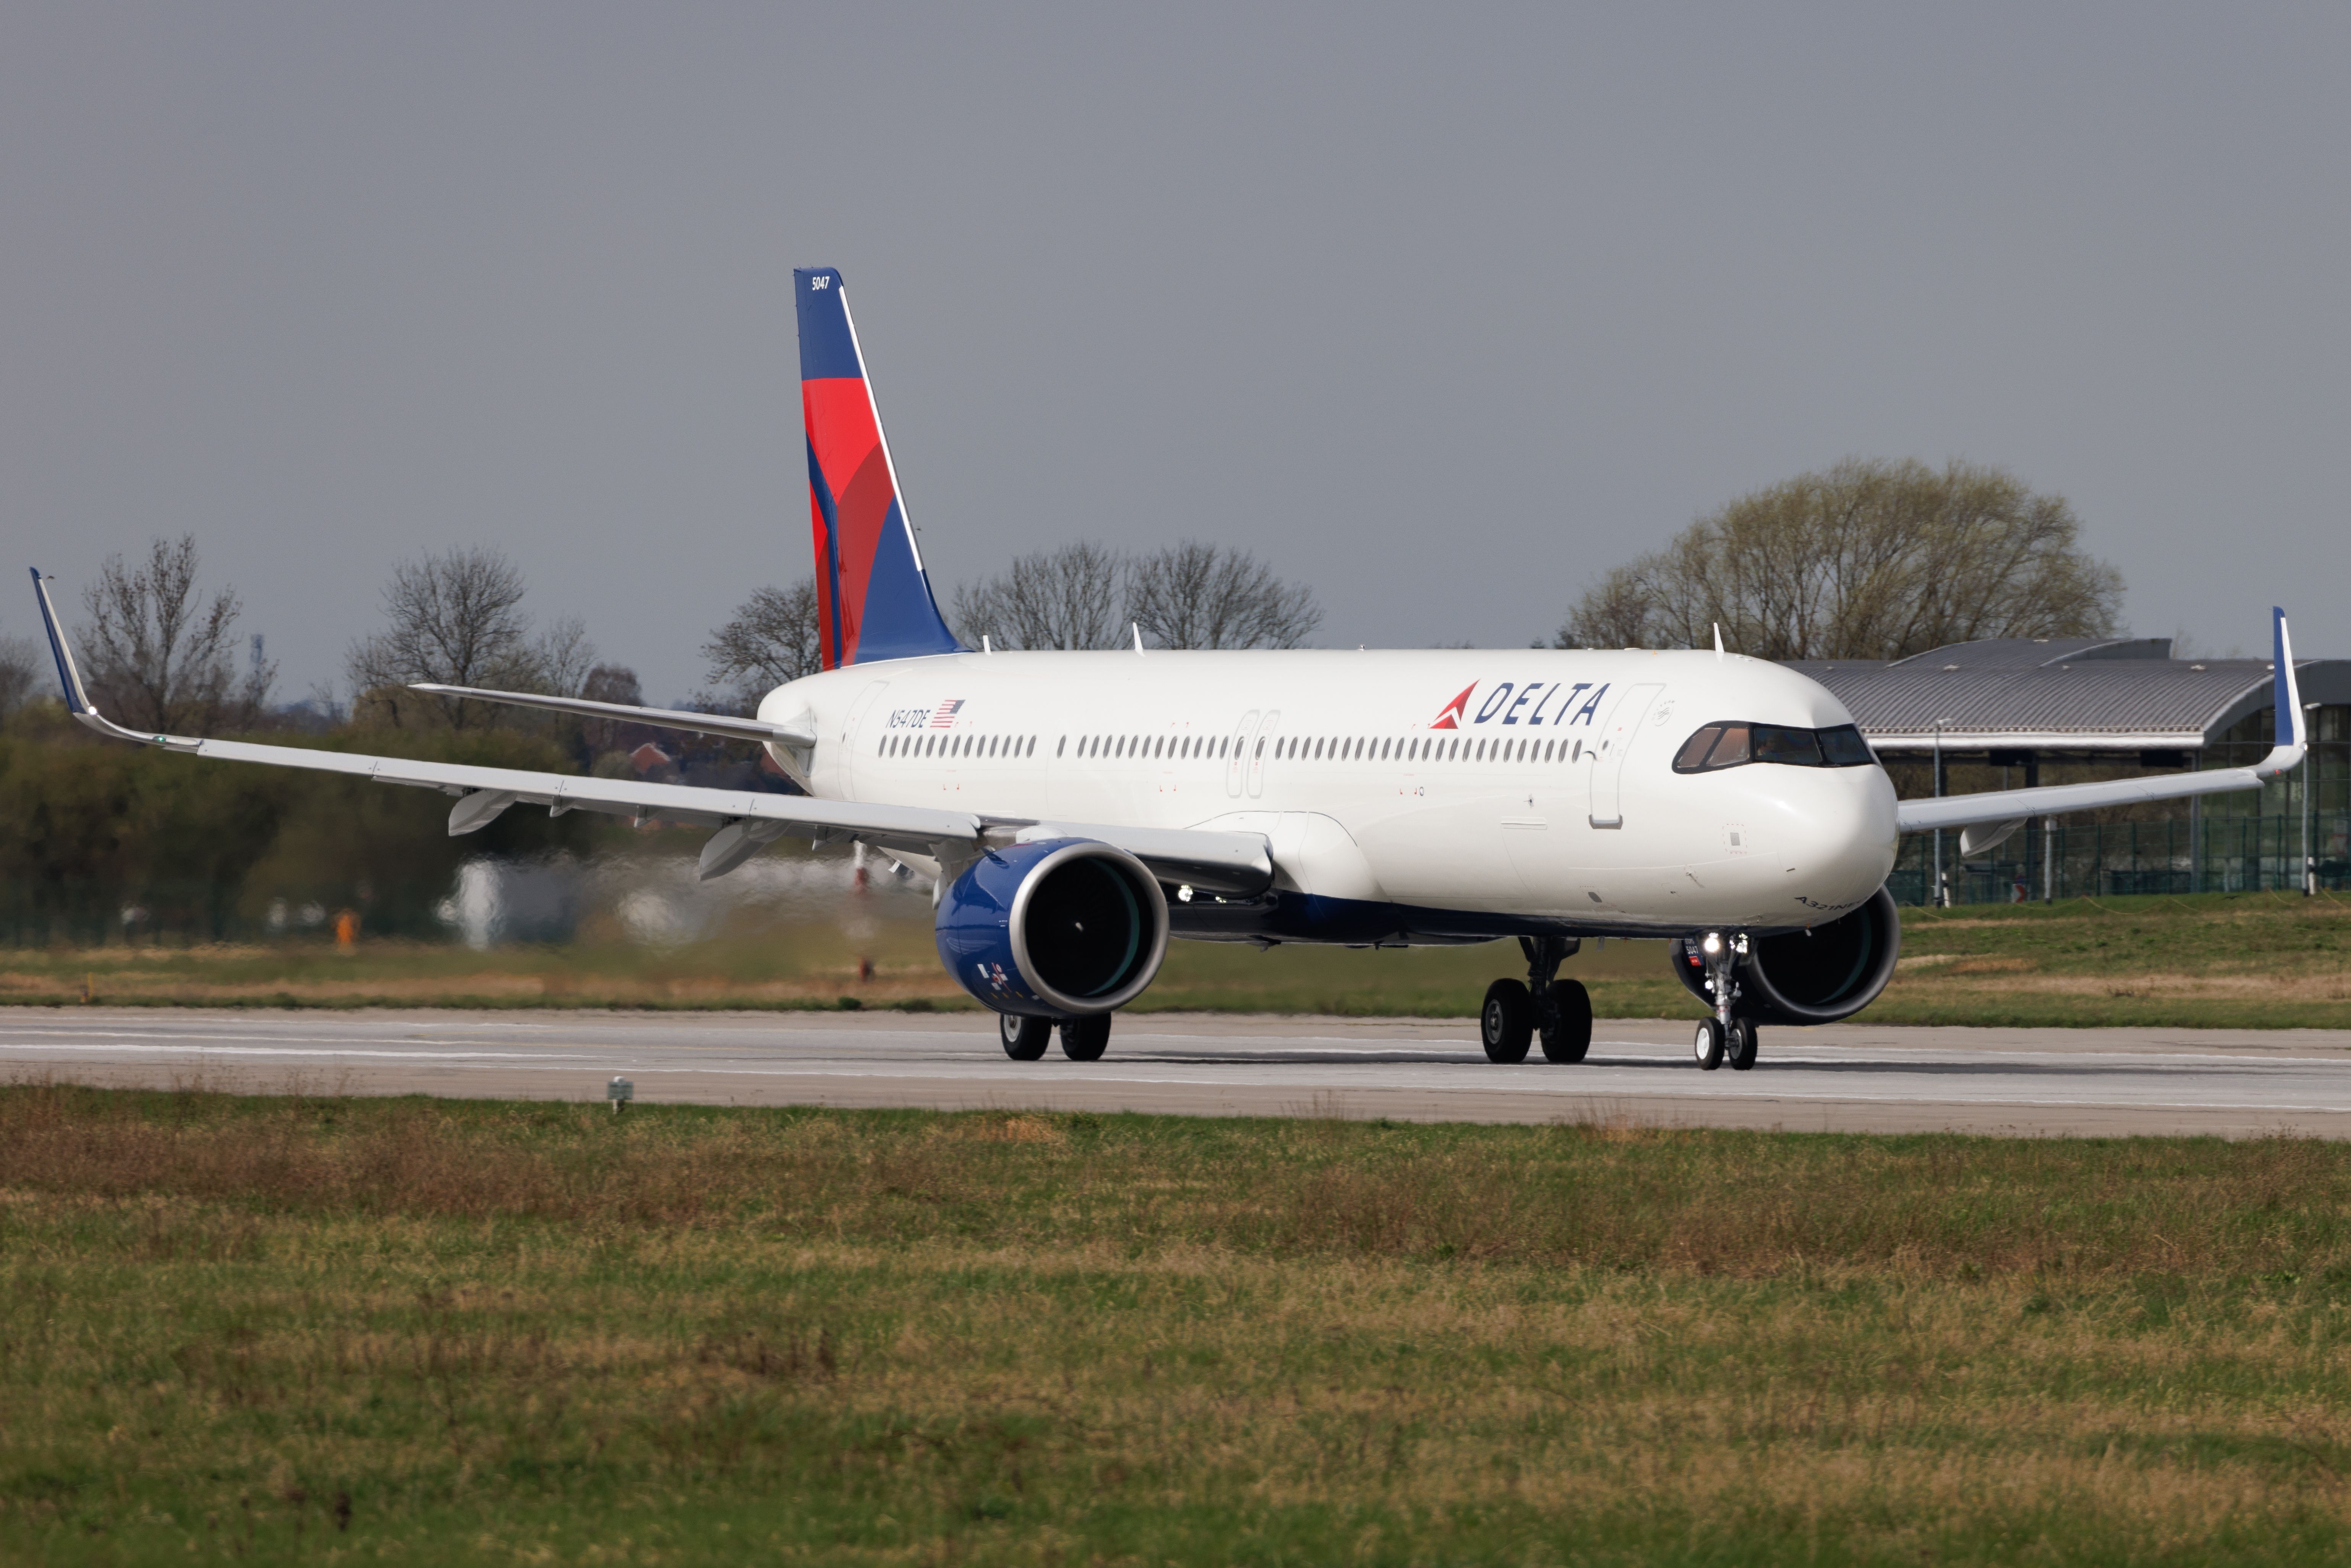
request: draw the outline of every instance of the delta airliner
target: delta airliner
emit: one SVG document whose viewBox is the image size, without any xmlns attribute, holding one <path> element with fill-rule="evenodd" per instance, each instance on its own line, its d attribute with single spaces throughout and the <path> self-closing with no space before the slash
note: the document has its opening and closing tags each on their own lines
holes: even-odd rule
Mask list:
<svg viewBox="0 0 2351 1568">
<path fill-rule="evenodd" d="M 2020 820 L 2117 803 L 2255 788 L 2300 761 L 2305 738 L 2284 614 L 2273 615 L 2279 687 L 2274 749 L 2259 767 L 1902 802 L 1847 712 L 1821 685 L 1777 664 L 1715 651 L 1158 651 L 1014 653 L 965 649 L 940 617 L 900 493 L 837 271 L 795 272 L 822 670 L 769 692 L 750 719 L 434 685 L 421 690 L 757 741 L 806 794 L 792 797 L 425 762 L 125 731 L 92 706 L 38 570 L 34 582 L 70 711 L 102 734 L 200 756 L 351 773 L 453 794 L 450 832 L 472 832 L 517 803 L 710 825 L 701 874 L 721 876 L 779 837 L 860 843 L 935 889 L 936 948 L 956 982 L 998 1015 L 1008 1056 L 1038 1059 L 1057 1030 L 1069 1059 L 1099 1059 L 1114 1013 L 1152 984 L 1171 938 L 1378 946 L 1519 940 L 1526 969 L 1489 988 L 1479 1022 L 1492 1061 L 1582 1061 L 1593 1030 L 1588 993 L 1559 969 L 1587 936 L 1667 936 L 1673 970 L 1709 1009 L 1692 1039 L 1701 1066 L 1752 1067 L 1761 1024 L 1831 1022 L 1864 1009 L 1892 977 L 1900 929 L 1886 884 L 1903 832 L 1977 826 L 1986 842 Z"/>
</svg>

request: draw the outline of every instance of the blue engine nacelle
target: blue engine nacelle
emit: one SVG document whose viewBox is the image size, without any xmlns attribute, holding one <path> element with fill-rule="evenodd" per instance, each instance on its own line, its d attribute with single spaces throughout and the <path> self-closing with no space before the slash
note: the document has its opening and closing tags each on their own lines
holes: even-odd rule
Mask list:
<svg viewBox="0 0 2351 1568">
<path fill-rule="evenodd" d="M 1018 844 L 988 852 L 942 890 L 935 919 L 935 940 L 944 966 L 972 996 L 998 1012 L 1062 1019 L 1107 1013 L 1135 998 L 1154 979 L 1165 954 L 1169 924 L 1166 900 L 1152 873 L 1134 855 L 1098 841 L 1067 838 Z"/>
</svg>

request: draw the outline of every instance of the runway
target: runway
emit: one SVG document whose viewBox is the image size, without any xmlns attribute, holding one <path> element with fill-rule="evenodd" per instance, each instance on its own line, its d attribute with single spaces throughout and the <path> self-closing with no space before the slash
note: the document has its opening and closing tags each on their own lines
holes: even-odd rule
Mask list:
<svg viewBox="0 0 2351 1568">
<path fill-rule="evenodd" d="M 1102 1061 L 1014 1063 L 1001 1055 L 990 1019 L 974 1014 L 313 1012 L 132 1009 L 0 1009 L 0 1079 L 272 1092 L 371 1093 L 601 1101 L 610 1078 L 631 1078 L 638 1103 L 1078 1110 L 1488 1122 L 1626 1121 L 1645 1124 L 1886 1132 L 1949 1130 L 2002 1134 L 2301 1134 L 2351 1137 L 2351 1030 L 2033 1030 L 1836 1026 L 1768 1030 L 1755 1071 L 1701 1072 L 1688 1056 L 1685 1023 L 1602 1019 L 1584 1064 L 1498 1067 L 1485 1061 L 1470 1020 L 1381 1020 L 1168 1014 L 1123 1016 Z"/>
</svg>

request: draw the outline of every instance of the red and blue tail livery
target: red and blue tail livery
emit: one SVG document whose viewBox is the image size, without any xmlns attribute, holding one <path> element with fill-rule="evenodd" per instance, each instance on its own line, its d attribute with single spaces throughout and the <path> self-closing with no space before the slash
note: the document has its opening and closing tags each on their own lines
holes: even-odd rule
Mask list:
<svg viewBox="0 0 2351 1568">
<path fill-rule="evenodd" d="M 826 669 L 880 660 L 957 652 L 959 645 L 938 612 L 907 520 L 837 270 L 810 267 L 794 271 L 822 667 Z"/>
</svg>

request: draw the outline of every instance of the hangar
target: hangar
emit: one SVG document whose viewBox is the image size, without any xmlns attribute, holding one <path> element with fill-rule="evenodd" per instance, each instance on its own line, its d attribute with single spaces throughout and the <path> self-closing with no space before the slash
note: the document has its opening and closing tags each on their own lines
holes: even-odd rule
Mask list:
<svg viewBox="0 0 2351 1568">
<path fill-rule="evenodd" d="M 2271 747 L 2273 670 L 2267 658 L 2175 658 L 2172 639 L 1992 639 L 1949 644 L 1896 661 L 1792 661 L 1843 700 L 1907 797 L 2256 763 Z M 2351 884 L 2351 659 L 2294 660 L 2313 744 L 2303 766 L 2262 789 L 2029 823 L 2011 838 L 1961 855 L 1958 833 L 1917 835 L 1906 841 L 1889 888 L 1905 903 L 1973 903 L 2098 894 L 2311 889 Z"/>
</svg>

